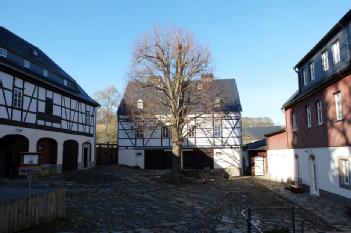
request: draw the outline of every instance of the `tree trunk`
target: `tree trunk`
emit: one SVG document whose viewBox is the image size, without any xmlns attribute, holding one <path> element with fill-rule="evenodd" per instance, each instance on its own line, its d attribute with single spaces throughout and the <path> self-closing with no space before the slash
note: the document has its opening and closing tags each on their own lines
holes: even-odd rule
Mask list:
<svg viewBox="0 0 351 233">
<path fill-rule="evenodd" d="M 179 183 L 181 178 L 181 144 L 177 142 L 172 142 L 172 178 L 175 183 Z"/>
</svg>

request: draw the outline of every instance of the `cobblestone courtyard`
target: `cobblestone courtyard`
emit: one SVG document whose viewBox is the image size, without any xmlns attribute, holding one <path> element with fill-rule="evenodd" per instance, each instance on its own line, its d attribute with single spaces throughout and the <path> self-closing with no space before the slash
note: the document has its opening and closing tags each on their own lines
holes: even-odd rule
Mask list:
<svg viewBox="0 0 351 233">
<path fill-rule="evenodd" d="M 64 187 L 66 191 L 66 219 L 39 225 L 25 231 L 26 233 L 43 232 L 246 232 L 246 223 L 240 212 L 249 206 L 254 207 L 264 207 L 271 206 L 275 207 L 292 206 L 291 202 L 267 188 L 258 181 L 252 178 L 244 177 L 235 178 L 228 181 L 220 179 L 206 183 L 191 179 L 183 184 L 178 186 L 173 185 L 161 179 L 162 171 L 145 171 L 115 166 L 103 166 L 88 170 L 72 172 L 57 176 L 45 177 L 33 180 L 33 186 L 42 187 Z M 301 219 L 306 218 L 313 220 L 318 229 L 325 231 L 336 230 L 320 218 L 311 213 L 297 210 L 297 224 L 301 225 Z M 267 210 L 257 214 L 269 218 L 273 225 L 275 220 L 289 224 L 285 217 L 291 215 L 278 211 Z M 24 180 L 18 180 L 7 183 L 5 179 L 1 184 L 21 186 L 25 184 Z"/>
</svg>

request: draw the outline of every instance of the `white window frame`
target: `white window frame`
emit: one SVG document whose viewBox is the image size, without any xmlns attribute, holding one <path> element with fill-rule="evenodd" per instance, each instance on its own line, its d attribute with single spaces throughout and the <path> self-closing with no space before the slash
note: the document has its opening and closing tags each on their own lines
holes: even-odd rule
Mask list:
<svg viewBox="0 0 351 233">
<path fill-rule="evenodd" d="M 142 139 L 144 136 L 144 134 L 142 130 L 138 128 L 136 128 L 135 131 L 135 137 L 138 139 Z"/>
<path fill-rule="evenodd" d="M 3 48 L 0 48 L 0 57 L 8 58 L 7 57 L 7 50 Z"/>
<path fill-rule="evenodd" d="M 63 82 L 64 86 L 68 86 L 68 81 L 65 79 L 63 79 Z"/>
<path fill-rule="evenodd" d="M 336 64 L 340 62 L 340 47 L 338 39 L 337 41 L 336 41 L 331 45 L 332 51 L 333 60 L 334 64 Z"/>
<path fill-rule="evenodd" d="M 296 114 L 294 111 L 292 114 L 292 123 L 293 131 L 297 131 L 297 127 Z"/>
<path fill-rule="evenodd" d="M 25 59 L 24 60 L 24 67 L 28 69 L 29 69 L 31 64 L 30 61 L 29 61 Z"/>
<path fill-rule="evenodd" d="M 221 125 L 217 124 L 215 125 L 214 126 L 214 131 L 213 129 L 214 133 L 214 137 L 216 138 L 220 138 L 222 136 L 222 132 Z"/>
<path fill-rule="evenodd" d="M 342 175 L 343 180 L 343 184 L 346 185 L 350 185 L 350 172 L 349 161 L 347 160 L 340 160 L 342 161 L 343 177 Z"/>
<path fill-rule="evenodd" d="M 85 118 L 85 123 L 86 125 L 90 125 L 91 116 L 90 115 L 90 111 L 86 111 Z"/>
<path fill-rule="evenodd" d="M 322 101 L 320 100 L 316 102 L 317 119 L 317 121 L 318 125 L 322 125 L 323 123 L 323 114 Z"/>
<path fill-rule="evenodd" d="M 322 53 L 321 57 L 322 63 L 322 67 L 323 71 L 327 71 L 329 68 L 328 53 L 328 51 L 326 50 Z"/>
<path fill-rule="evenodd" d="M 342 100 L 342 97 L 341 92 L 338 92 L 334 94 L 335 100 L 335 104 L 336 116 L 336 120 L 342 120 L 343 118 Z"/>
<path fill-rule="evenodd" d="M 215 100 L 215 107 L 220 107 L 221 103 L 221 100 L 218 96 Z"/>
<path fill-rule="evenodd" d="M 23 95 L 23 91 L 19 88 L 15 87 L 13 93 L 13 107 L 20 108 L 22 108 Z"/>
<path fill-rule="evenodd" d="M 303 75 L 304 86 L 307 86 L 308 84 L 308 79 L 306 71 L 306 69 L 303 69 L 302 73 Z"/>
<path fill-rule="evenodd" d="M 311 111 L 311 107 L 312 106 L 308 105 L 306 107 L 306 113 L 307 123 L 307 127 L 310 128 L 312 127 L 312 122 Z"/>
<path fill-rule="evenodd" d="M 43 71 L 43 75 L 44 77 L 48 77 L 48 70 L 44 69 Z"/>
<path fill-rule="evenodd" d="M 169 138 L 170 136 L 170 128 L 167 126 L 162 126 L 161 130 L 162 138 Z"/>
<path fill-rule="evenodd" d="M 143 100 L 142 99 L 138 99 L 137 104 L 137 108 L 139 109 L 143 109 L 144 105 L 143 107 Z"/>
<path fill-rule="evenodd" d="M 314 62 L 311 62 L 309 65 L 310 76 L 312 81 L 315 79 L 315 75 Z"/>
<path fill-rule="evenodd" d="M 193 126 L 189 126 L 188 129 L 188 133 L 187 137 L 195 137 L 196 136 L 195 133 L 196 128 Z"/>
</svg>

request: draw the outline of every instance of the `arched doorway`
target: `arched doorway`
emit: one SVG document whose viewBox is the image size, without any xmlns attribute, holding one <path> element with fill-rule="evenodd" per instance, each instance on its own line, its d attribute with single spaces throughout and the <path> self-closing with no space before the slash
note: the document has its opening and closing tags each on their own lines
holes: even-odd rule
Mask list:
<svg viewBox="0 0 351 233">
<path fill-rule="evenodd" d="M 310 155 L 309 159 L 310 163 L 310 194 L 319 196 L 319 190 L 317 172 L 316 162 L 315 157 L 314 155 Z"/>
<path fill-rule="evenodd" d="M 44 165 L 45 169 L 50 169 L 51 165 L 56 165 L 57 161 L 57 144 L 56 140 L 49 138 L 41 138 L 37 143 L 37 151 L 41 153 L 40 156 L 40 164 L 43 165 Z M 56 166 L 55 166 L 55 170 L 56 170 Z"/>
<path fill-rule="evenodd" d="M 89 143 L 84 143 L 83 146 L 83 162 L 84 168 L 86 168 L 90 166 L 91 156 L 91 144 Z"/>
<path fill-rule="evenodd" d="M 20 164 L 20 153 L 23 152 L 28 152 L 29 146 L 29 140 L 25 137 L 21 135 L 7 135 L 0 139 L 0 177 L 10 176 L 13 177 L 18 175 L 18 168 Z"/>
<path fill-rule="evenodd" d="M 68 140 L 64 142 L 63 149 L 63 156 L 62 171 L 75 170 L 78 168 L 78 149 L 79 145 L 76 141 L 72 140 Z"/>
</svg>

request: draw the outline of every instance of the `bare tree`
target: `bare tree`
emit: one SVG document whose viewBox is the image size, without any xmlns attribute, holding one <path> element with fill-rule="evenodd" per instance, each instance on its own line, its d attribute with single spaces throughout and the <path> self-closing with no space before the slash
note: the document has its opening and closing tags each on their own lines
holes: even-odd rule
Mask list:
<svg viewBox="0 0 351 233">
<path fill-rule="evenodd" d="M 97 112 L 97 123 L 99 124 L 103 124 L 104 126 L 104 131 L 109 131 L 110 126 L 112 123 L 116 118 L 116 110 L 118 106 L 120 98 L 120 95 L 118 91 L 115 86 L 111 85 L 105 88 L 105 89 L 98 91 L 94 93 L 94 98 L 100 105 L 100 107 Z"/>
<path fill-rule="evenodd" d="M 167 29 L 161 31 L 156 29 L 151 33 L 147 34 L 139 40 L 135 48 L 131 73 L 132 82 L 128 83 L 136 88 L 127 88 L 131 93 L 125 93 L 125 99 L 130 103 L 124 103 L 128 113 L 129 118 L 135 123 L 138 130 L 145 130 L 162 125 L 170 126 L 172 143 L 172 176 L 177 183 L 181 175 L 181 153 L 182 143 L 187 133 L 186 124 L 201 114 L 205 114 L 210 109 L 208 105 L 213 106 L 213 96 L 210 96 L 206 90 L 211 88 L 211 82 L 199 82 L 200 75 L 208 72 L 209 60 L 210 55 L 207 49 L 197 44 L 190 33 L 184 31 L 179 29 Z M 140 98 L 133 90 L 144 88 L 143 94 L 149 95 Z M 138 108 L 136 103 L 145 99 L 149 100 L 138 104 L 143 104 L 143 108 Z"/>
</svg>

